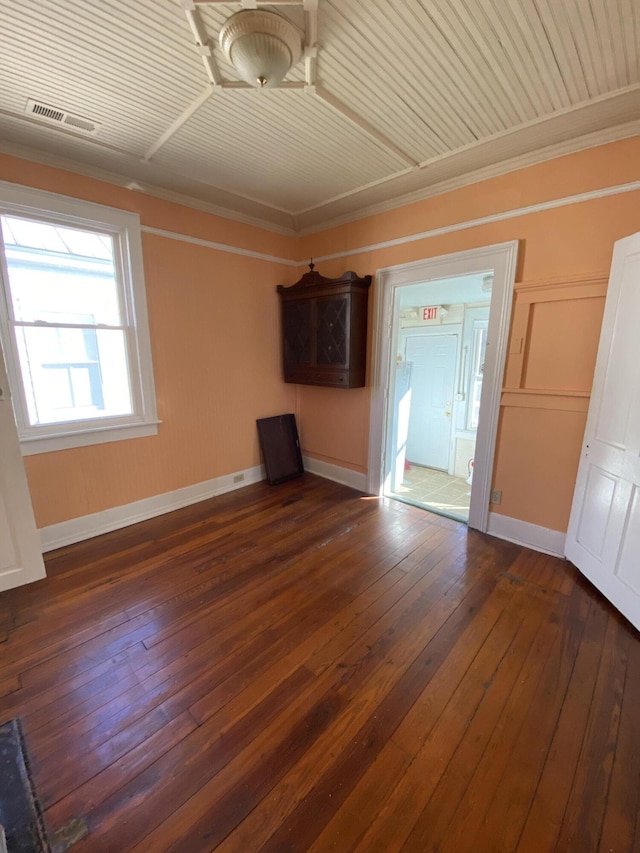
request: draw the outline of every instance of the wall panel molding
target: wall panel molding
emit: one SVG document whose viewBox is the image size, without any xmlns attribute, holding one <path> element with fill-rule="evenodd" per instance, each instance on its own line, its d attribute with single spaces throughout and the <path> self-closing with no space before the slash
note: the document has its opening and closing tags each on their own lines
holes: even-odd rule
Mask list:
<svg viewBox="0 0 640 853">
<path fill-rule="evenodd" d="M 550 394 L 560 393 L 560 389 L 534 389 L 526 386 L 526 369 L 531 349 L 532 337 L 532 322 L 536 305 L 588 299 L 601 299 L 603 307 L 607 288 L 607 278 L 599 275 L 531 282 L 523 282 L 515 284 L 514 303 L 508 357 L 505 373 L 503 391 L 525 391 Z M 561 389 L 574 394 L 574 389 Z"/>
<path fill-rule="evenodd" d="M 587 412 L 589 403 L 590 395 L 584 392 L 563 391 L 548 390 L 511 389 L 502 391 L 501 406 L 506 407 L 545 409 L 552 409 L 562 411 Z"/>
</svg>

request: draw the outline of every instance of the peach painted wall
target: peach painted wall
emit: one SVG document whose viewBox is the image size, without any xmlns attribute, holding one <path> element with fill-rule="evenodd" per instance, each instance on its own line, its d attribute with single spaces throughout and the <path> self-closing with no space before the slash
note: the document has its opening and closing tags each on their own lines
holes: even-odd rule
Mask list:
<svg viewBox="0 0 640 853">
<path fill-rule="evenodd" d="M 565 531 L 585 418 L 613 242 L 638 229 L 638 191 L 583 202 L 390 247 L 357 252 L 361 247 L 549 200 L 640 179 L 640 137 L 557 159 L 297 240 L 53 168 L 0 155 L 0 179 L 27 185 L 139 212 L 142 224 L 289 259 L 353 251 L 342 259 L 318 263 L 321 273 L 334 276 L 349 268 L 366 275 L 388 266 L 514 239 L 520 244 L 512 341 L 503 396 L 493 485 L 503 490 L 503 503 L 494 511 L 550 528 Z M 296 411 L 303 449 L 309 456 L 367 473 L 370 388 L 347 391 L 286 385 L 281 381 L 278 307 L 275 284 L 292 284 L 301 273 L 296 268 L 149 234 L 142 235 L 157 397 L 162 422 L 158 436 L 32 456 L 25 460 L 38 526 L 45 526 L 247 468 L 260 462 L 254 419 L 284 411 Z M 514 335 L 522 327 L 522 346 L 515 347 Z"/>
<path fill-rule="evenodd" d="M 295 389 L 281 381 L 277 283 L 292 283 L 297 275 L 294 267 L 200 246 L 143 232 L 145 276 L 159 419 L 163 420 L 157 436 L 108 443 L 24 457 L 37 523 L 41 527 L 128 503 L 260 464 L 255 418 L 294 410 Z M 0 156 L 0 178 L 141 213 L 142 224 L 293 259 L 295 240 L 55 169 Z"/>
<path fill-rule="evenodd" d="M 303 238 L 299 255 L 321 259 L 324 254 L 354 252 L 339 259 L 317 263 L 322 273 L 333 276 L 349 268 L 363 275 L 394 265 L 515 239 L 520 241 L 514 314 L 524 326 L 519 354 L 508 356 L 507 374 L 512 376 L 503 393 L 493 485 L 503 492 L 502 503 L 492 510 L 518 519 L 561 531 L 566 530 L 589 398 L 613 244 L 618 239 L 640 229 L 638 190 L 586 201 L 390 247 L 357 252 L 353 249 L 568 196 L 640 180 L 640 137 L 636 137 L 550 161 Z M 329 389 L 300 388 L 298 392 L 298 413 L 304 450 L 308 455 L 363 472 L 367 471 L 370 389 L 355 393 Z"/>
</svg>

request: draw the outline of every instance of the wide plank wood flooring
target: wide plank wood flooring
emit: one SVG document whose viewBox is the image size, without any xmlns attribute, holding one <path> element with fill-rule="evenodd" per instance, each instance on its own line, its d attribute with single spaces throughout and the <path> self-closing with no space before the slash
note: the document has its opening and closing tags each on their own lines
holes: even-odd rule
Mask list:
<svg viewBox="0 0 640 853">
<path fill-rule="evenodd" d="M 186 853 L 274 851 L 524 853 L 640 850 L 640 643 L 638 635 L 568 563 L 471 531 L 459 524 L 401 503 L 364 497 L 345 487 L 307 475 L 280 486 L 256 485 L 47 555 L 48 580 L 0 595 L 0 720 L 21 717 L 36 786 L 50 834 L 86 822 L 88 834 L 71 848 L 78 853 Z"/>
</svg>

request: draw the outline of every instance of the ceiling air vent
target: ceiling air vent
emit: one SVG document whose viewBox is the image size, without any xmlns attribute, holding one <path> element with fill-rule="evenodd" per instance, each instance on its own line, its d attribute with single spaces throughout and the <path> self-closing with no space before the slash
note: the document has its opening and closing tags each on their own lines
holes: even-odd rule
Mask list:
<svg viewBox="0 0 640 853">
<path fill-rule="evenodd" d="M 99 132 L 101 125 L 97 122 L 70 112 L 58 107 L 54 107 L 28 98 L 25 110 L 26 114 L 34 117 L 43 122 L 69 128 L 77 132 L 89 135 L 95 135 Z"/>
</svg>

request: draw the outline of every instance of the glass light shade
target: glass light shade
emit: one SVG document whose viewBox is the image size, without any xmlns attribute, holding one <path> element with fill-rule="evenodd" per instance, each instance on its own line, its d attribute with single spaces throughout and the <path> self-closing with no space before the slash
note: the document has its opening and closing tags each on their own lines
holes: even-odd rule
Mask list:
<svg viewBox="0 0 640 853">
<path fill-rule="evenodd" d="M 274 36 L 262 33 L 254 33 L 238 38 L 232 45 L 229 52 L 231 62 L 242 79 L 249 84 L 263 88 L 270 88 L 278 86 L 290 69 L 292 62 L 291 54 L 284 42 Z"/>
<path fill-rule="evenodd" d="M 302 51 L 302 37 L 300 31 L 287 19 L 277 13 L 258 9 L 240 11 L 230 17 L 220 31 L 219 42 L 227 58 L 244 81 L 257 88 L 270 88 L 278 86 L 291 68 L 300 58 Z"/>
</svg>

